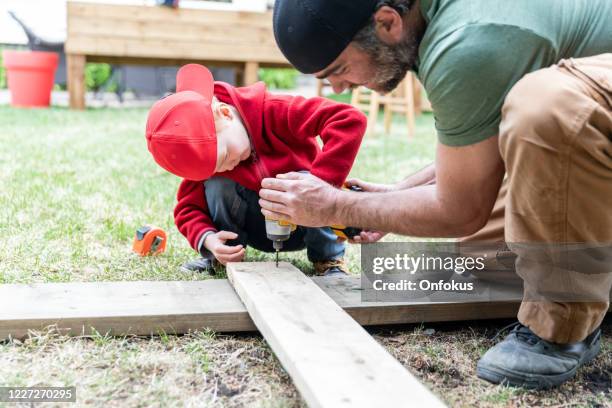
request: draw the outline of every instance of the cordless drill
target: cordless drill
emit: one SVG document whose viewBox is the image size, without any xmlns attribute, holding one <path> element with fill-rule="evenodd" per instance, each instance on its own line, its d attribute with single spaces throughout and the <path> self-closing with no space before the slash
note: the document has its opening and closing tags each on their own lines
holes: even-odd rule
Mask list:
<svg viewBox="0 0 612 408">
<path fill-rule="evenodd" d="M 266 218 L 265 223 L 267 238 L 273 242 L 273 247 L 276 252 L 276 265 L 278 268 L 279 254 L 283 247 L 283 243 L 289 239 L 292 232 L 296 230 L 297 226 L 287 221 L 267 219 Z M 343 240 L 350 239 L 360 234 L 362 230 L 358 228 L 339 225 L 334 225 L 330 227 L 334 234 Z M 364 190 L 357 186 L 352 186 L 345 189 L 357 192 L 361 192 Z"/>
<path fill-rule="evenodd" d="M 283 243 L 289 239 L 292 232 L 296 230 L 296 225 L 290 223 L 286 221 L 278 220 L 266 219 L 265 223 L 267 238 L 273 242 L 273 247 L 276 252 L 276 265 L 278 268 L 279 257 L 279 253 L 283 247 Z"/>
</svg>

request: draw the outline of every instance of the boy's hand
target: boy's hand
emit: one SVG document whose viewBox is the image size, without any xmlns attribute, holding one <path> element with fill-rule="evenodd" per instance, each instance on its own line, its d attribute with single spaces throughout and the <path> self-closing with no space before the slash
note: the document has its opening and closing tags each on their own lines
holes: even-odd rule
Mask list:
<svg viewBox="0 0 612 408">
<path fill-rule="evenodd" d="M 206 237 L 204 244 L 205 248 L 209 250 L 221 264 L 225 265 L 229 262 L 241 262 L 245 256 L 245 248 L 241 245 L 230 246 L 225 245 L 226 241 L 238 238 L 236 233 L 228 231 L 220 231 Z"/>
</svg>

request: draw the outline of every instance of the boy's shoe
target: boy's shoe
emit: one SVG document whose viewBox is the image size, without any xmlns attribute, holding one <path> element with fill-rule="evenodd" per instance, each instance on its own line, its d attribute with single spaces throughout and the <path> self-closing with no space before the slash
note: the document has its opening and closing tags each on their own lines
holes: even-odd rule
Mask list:
<svg viewBox="0 0 612 408">
<path fill-rule="evenodd" d="M 601 343 L 601 330 L 598 328 L 583 341 L 571 344 L 557 344 L 546 341 L 540 338 L 527 327 L 517 322 L 510 333 L 504 340 L 488 350 L 478 363 L 477 368 L 477 376 L 492 383 L 523 387 L 531 389 L 545 389 L 557 386 L 573 377 L 579 367 L 594 359 L 600 351 Z"/>
<path fill-rule="evenodd" d="M 349 274 L 348 269 L 343 259 L 338 259 L 334 260 L 320 261 L 313 262 L 314 268 L 317 275 L 322 276 L 344 276 Z"/>
<path fill-rule="evenodd" d="M 203 273 L 211 275 L 215 275 L 216 272 L 214 268 L 214 261 L 210 259 L 204 258 L 198 258 L 185 263 L 181 266 L 181 270 L 188 273 L 196 272 L 199 273 Z"/>
</svg>

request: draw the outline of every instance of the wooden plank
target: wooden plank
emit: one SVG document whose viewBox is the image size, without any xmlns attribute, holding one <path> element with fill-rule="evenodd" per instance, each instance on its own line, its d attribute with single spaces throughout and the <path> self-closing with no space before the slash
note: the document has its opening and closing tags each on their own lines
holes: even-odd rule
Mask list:
<svg viewBox="0 0 612 408">
<path fill-rule="evenodd" d="M 290 376 L 303 397 L 310 407 L 440 407 L 444 406 L 431 392 L 414 377 L 324 292 L 301 272 L 289 263 L 282 263 L 277 267 L 272 263 L 234 263 L 227 266 L 228 277 L 256 325 Z"/>
<path fill-rule="evenodd" d="M 126 282 L 70 283 L 21 285 L 0 285 L 0 339 L 5 338 L 10 334 L 18 338 L 27 335 L 28 330 L 37 329 L 56 324 L 63 333 L 75 335 L 90 334 L 93 326 L 99 333 L 149 335 L 162 333 L 186 333 L 190 330 L 208 328 L 218 331 L 253 331 L 255 327 L 226 280 L 208 280 L 188 282 Z"/>
<path fill-rule="evenodd" d="M 74 54 L 67 53 L 66 58 L 67 82 L 69 94 L 69 104 L 72 109 L 85 109 L 85 94 L 86 90 L 85 83 L 85 74 L 86 56 Z"/>
<path fill-rule="evenodd" d="M 237 44 L 233 45 L 223 44 L 203 44 L 199 42 L 179 42 L 142 39 L 119 38 L 81 35 L 77 37 L 70 37 L 66 43 L 67 52 L 76 54 L 136 57 L 155 58 L 184 59 L 220 61 L 255 61 L 263 63 L 287 63 L 279 49 L 263 46 L 257 46 L 246 44 Z"/>
<path fill-rule="evenodd" d="M 217 22 L 205 25 L 187 25 L 173 20 L 165 22 L 164 29 L 160 31 L 160 23 L 148 21 L 143 22 L 135 21 L 130 19 L 112 20 L 98 18 L 94 20 L 71 16 L 70 24 L 68 28 L 68 36 L 96 36 L 125 38 L 176 41 L 199 42 L 203 48 L 210 42 L 229 44 L 240 44 L 265 45 L 271 48 L 276 48 L 276 43 L 270 27 L 240 26 L 228 26 L 224 23 Z"/>
<path fill-rule="evenodd" d="M 256 330 L 246 310 L 226 279 L 179 282 L 115 282 L 11 284 L 0 285 L 0 340 L 12 336 L 18 338 L 25 336 L 29 330 L 37 330 L 56 324 L 62 333 L 72 335 L 91 334 L 92 328 L 99 332 L 114 335 L 155 335 L 162 332 L 180 334 L 206 328 L 221 332 L 236 332 Z M 451 302 L 438 299 L 420 303 L 362 302 L 359 277 L 342 277 L 330 278 L 316 277 L 311 279 L 340 306 L 362 325 L 386 325 L 429 322 L 504 318 L 515 317 L 521 297 L 521 292 L 508 290 L 497 302 L 491 302 L 487 294 L 468 302 Z"/>
<path fill-rule="evenodd" d="M 237 68 L 243 71 L 245 64 L 242 62 L 218 61 L 206 60 L 184 59 L 172 59 L 137 57 L 124 57 L 102 56 L 87 56 L 87 62 L 103 62 L 113 64 L 127 64 L 144 65 L 167 66 L 179 66 L 191 63 L 199 63 L 208 66 Z M 260 64 L 260 66 L 279 68 L 286 68 L 287 64 L 269 63 Z"/>
<path fill-rule="evenodd" d="M 70 1 L 67 5 L 67 15 L 85 17 L 93 19 L 99 18 L 124 19 L 128 16 L 135 21 L 153 21 L 158 23 L 160 28 L 169 20 L 174 20 L 186 24 L 203 24 L 221 22 L 231 25 L 254 25 L 272 27 L 272 12 L 235 11 L 227 10 L 210 10 L 181 8 L 175 9 L 152 6 L 99 3 Z"/>
</svg>

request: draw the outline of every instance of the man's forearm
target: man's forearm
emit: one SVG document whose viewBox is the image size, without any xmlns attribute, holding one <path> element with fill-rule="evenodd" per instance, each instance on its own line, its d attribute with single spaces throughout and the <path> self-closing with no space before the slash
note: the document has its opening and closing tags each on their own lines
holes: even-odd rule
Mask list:
<svg viewBox="0 0 612 408">
<path fill-rule="evenodd" d="M 477 222 L 476 218 L 455 215 L 456 209 L 450 208 L 437 200 L 436 185 L 426 185 L 417 187 L 385 193 L 365 193 L 343 192 L 339 194 L 336 206 L 339 224 L 355 226 L 372 230 L 377 230 L 391 232 L 403 235 L 419 237 L 458 237 L 471 234 Z"/>
<path fill-rule="evenodd" d="M 404 190 L 415 187 L 420 186 L 435 184 L 436 173 L 435 172 L 435 166 L 436 165 L 432 164 L 428 166 L 409 176 L 395 185 L 397 190 Z"/>
</svg>

